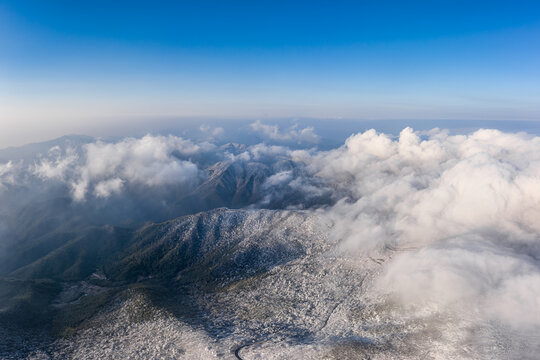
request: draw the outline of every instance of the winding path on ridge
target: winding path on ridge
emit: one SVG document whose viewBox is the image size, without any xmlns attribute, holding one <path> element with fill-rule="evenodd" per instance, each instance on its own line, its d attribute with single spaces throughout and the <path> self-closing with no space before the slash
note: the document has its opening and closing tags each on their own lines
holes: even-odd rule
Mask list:
<svg viewBox="0 0 540 360">
<path fill-rule="evenodd" d="M 350 296 L 355 289 L 351 289 L 346 296 L 342 299 L 336 302 L 330 309 L 329 313 L 322 322 L 321 327 L 315 331 L 319 332 L 323 330 L 327 326 L 330 319 L 338 307 L 344 302 L 346 298 L 350 297 Z M 232 350 L 237 360 L 246 360 L 240 356 L 240 351 L 243 349 L 254 345 L 259 344 L 265 343 L 269 339 L 263 340 L 253 341 L 239 345 Z M 361 280 L 359 286 L 361 289 L 363 284 L 366 277 L 364 276 Z M 381 262 L 376 261 L 373 259 L 371 259 L 380 265 L 384 260 Z"/>
<path fill-rule="evenodd" d="M 237 347 L 233 350 L 233 352 L 235 356 L 238 360 L 244 360 L 240 355 L 240 351 L 245 348 L 247 347 L 261 343 L 265 342 L 263 341 L 258 341 L 254 342 L 251 342 L 243 344 Z"/>
<path fill-rule="evenodd" d="M 266 342 L 266 340 L 258 340 L 260 341 L 256 341 L 242 344 L 233 349 L 232 351 L 237 359 L 240 360 L 245 360 L 240 355 L 240 351 L 245 348 L 258 344 L 260 344 Z M 338 302 L 331 308 L 331 309 L 329 314 L 323 322 L 321 328 L 317 331 L 321 331 L 327 325 L 330 318 L 337 308 L 344 301 L 342 300 Z"/>
</svg>

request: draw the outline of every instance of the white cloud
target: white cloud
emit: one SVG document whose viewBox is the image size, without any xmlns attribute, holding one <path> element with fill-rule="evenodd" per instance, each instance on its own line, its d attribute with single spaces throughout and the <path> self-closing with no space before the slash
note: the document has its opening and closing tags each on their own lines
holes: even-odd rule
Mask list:
<svg viewBox="0 0 540 360">
<path fill-rule="evenodd" d="M 223 127 L 212 127 L 208 125 L 204 125 L 204 124 L 199 127 L 201 132 L 206 134 L 213 138 L 217 137 L 222 136 L 224 135 L 225 131 Z"/>
<path fill-rule="evenodd" d="M 351 136 L 341 148 L 313 154 L 310 163 L 311 171 L 348 197 L 325 212 L 335 223 L 333 236 L 341 240 L 341 250 L 359 252 L 362 256 L 371 252 L 387 252 L 387 247 L 409 251 L 391 252 L 392 260 L 384 265 L 378 288 L 380 292 L 395 296 L 405 304 L 451 311 L 465 307 L 478 309 L 482 321 L 498 320 L 518 328 L 534 326 L 540 329 L 538 312 L 540 288 L 540 199 L 540 138 L 522 134 L 509 134 L 494 130 L 480 130 L 469 135 L 450 136 L 444 131 L 433 131 L 424 140 L 407 127 L 396 139 L 372 130 Z"/>
<path fill-rule="evenodd" d="M 215 149 L 215 145 L 208 143 L 197 143 L 174 136 L 154 136 L 148 135 L 141 138 L 127 138 L 114 143 L 99 141 L 84 145 L 79 153 L 73 149 L 69 148 L 63 150 L 57 146 L 50 149 L 47 155 L 41 158 L 30 169 L 31 173 L 42 179 L 52 179 L 67 183 L 72 191 L 72 197 L 78 201 L 83 201 L 89 192 L 95 196 L 105 198 L 114 193 L 118 193 L 128 185 L 141 185 L 149 187 L 156 187 L 177 184 L 189 185 L 198 180 L 200 172 L 196 164 L 188 160 L 192 156 L 208 152 Z"/>
<path fill-rule="evenodd" d="M 338 205 L 334 211 L 348 213 L 347 220 L 352 221 L 358 216 L 370 216 L 376 224 L 383 224 L 401 243 L 431 241 L 457 234 L 465 230 L 493 226 L 502 230 L 540 231 L 536 220 L 540 215 L 540 194 L 537 190 L 540 183 L 540 140 L 523 135 L 515 135 L 482 130 L 467 136 L 433 136 L 426 140 L 421 140 L 409 129 L 405 129 L 397 140 L 393 140 L 388 136 L 371 131 L 353 136 L 339 149 L 315 154 L 311 160 L 312 171 L 348 194 L 353 201 Z"/>
<path fill-rule="evenodd" d="M 16 174 L 20 168 L 20 164 L 15 164 L 11 161 L 4 164 L 0 163 L 0 191 L 4 190 L 7 185 L 12 185 L 16 183 Z"/>
<path fill-rule="evenodd" d="M 105 198 L 109 197 L 111 194 L 120 192 L 124 184 L 124 180 L 117 178 L 113 178 L 108 180 L 102 181 L 97 184 L 94 189 L 94 193 L 96 197 Z"/>
<path fill-rule="evenodd" d="M 296 124 L 292 126 L 286 131 L 282 132 L 277 125 L 270 125 L 264 124 L 259 120 L 258 120 L 250 125 L 251 129 L 269 139 L 284 142 L 307 143 L 317 143 L 319 140 L 319 136 L 315 132 L 313 127 L 307 127 L 302 129 L 298 129 Z"/>
<path fill-rule="evenodd" d="M 49 158 L 42 158 L 40 162 L 35 164 L 32 170 L 34 174 L 43 179 L 50 179 L 65 180 L 67 173 L 77 162 L 79 158 L 74 148 L 68 148 L 63 152 L 59 146 L 53 146 L 48 153 Z"/>
<path fill-rule="evenodd" d="M 148 135 L 140 139 L 129 138 L 116 143 L 110 143 L 98 142 L 85 145 L 86 162 L 78 169 L 80 179 L 72 182 L 74 198 L 80 200 L 84 198 L 88 185 L 92 183 L 97 183 L 94 193 L 101 197 L 106 197 L 112 192 L 120 191 L 123 184 L 140 184 L 151 187 L 175 184 L 188 183 L 197 179 L 199 171 L 197 165 L 189 161 L 181 160 L 175 156 L 175 152 L 185 155 L 192 155 L 203 150 L 201 146 L 180 138 L 172 136 L 165 137 Z"/>
</svg>

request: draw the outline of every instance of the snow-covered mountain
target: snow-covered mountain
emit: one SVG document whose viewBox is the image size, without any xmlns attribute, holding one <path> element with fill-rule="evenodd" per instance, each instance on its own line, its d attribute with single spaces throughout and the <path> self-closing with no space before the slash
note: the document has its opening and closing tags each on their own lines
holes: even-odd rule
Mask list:
<svg viewBox="0 0 540 360">
<path fill-rule="evenodd" d="M 504 327 L 488 323 L 480 324 L 457 314 L 436 312 L 421 314 L 411 313 L 390 299 L 376 295 L 372 288 L 385 262 L 395 254 L 398 249 L 389 249 L 361 258 L 338 251 L 328 235 L 333 224 L 322 216 L 304 211 L 218 209 L 146 226 L 128 235 L 111 228 L 108 232 L 88 241 L 81 252 L 104 247 L 106 242 L 120 242 L 124 247 L 114 250 L 114 256 L 93 257 L 95 271 L 90 274 L 79 272 L 80 280 L 71 279 L 44 284 L 34 277 L 62 264 L 49 278 L 61 278 L 87 260 L 78 258 L 68 261 L 68 256 L 59 252 L 33 266 L 33 272 L 18 271 L 13 274 L 27 278 L 10 285 L 27 294 L 29 303 L 13 305 L 12 314 L 4 313 L 4 323 L 17 316 L 22 306 L 29 306 L 42 291 L 49 297 L 47 323 L 30 322 L 30 326 L 20 330 L 16 340 L 11 336 L 3 337 L 0 349 L 4 358 L 135 358 L 251 359 L 256 358 L 340 359 L 511 358 L 513 353 L 523 355 L 522 349 L 538 350 L 535 339 L 503 336 Z M 24 311 L 39 311 L 30 307 Z M 57 335 L 42 335 L 51 331 Z"/>
</svg>

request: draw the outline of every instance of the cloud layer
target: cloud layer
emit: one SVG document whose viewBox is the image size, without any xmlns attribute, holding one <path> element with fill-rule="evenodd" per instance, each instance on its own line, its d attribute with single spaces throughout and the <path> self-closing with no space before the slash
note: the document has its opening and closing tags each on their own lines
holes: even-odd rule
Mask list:
<svg viewBox="0 0 540 360">
<path fill-rule="evenodd" d="M 498 321 L 515 328 L 540 328 L 540 316 L 537 310 L 540 306 L 540 192 L 540 138 L 522 134 L 508 134 L 493 130 L 480 130 L 469 135 L 450 136 L 444 131 L 435 130 L 423 137 L 406 127 L 397 138 L 370 131 L 350 137 L 342 148 L 314 155 L 309 161 L 314 173 L 348 195 L 325 213 L 335 221 L 334 236 L 341 240 L 341 248 L 347 252 L 356 251 L 362 256 L 367 253 L 392 253 L 392 259 L 385 265 L 377 286 L 379 292 L 396 298 L 409 306 L 468 313 L 462 309 L 470 309 L 482 321 Z"/>
<path fill-rule="evenodd" d="M 540 331 L 540 138 L 522 133 L 505 133 L 495 130 L 480 130 L 467 135 L 451 135 L 446 131 L 437 129 L 420 134 L 407 127 L 396 137 L 370 130 L 350 136 L 341 147 L 328 151 L 292 149 L 286 146 L 261 144 L 250 146 L 231 144 L 220 146 L 206 142 L 199 143 L 173 136 L 147 136 L 111 142 L 97 141 L 76 147 L 53 146 L 48 152 L 37 156 L 33 164 L 10 162 L 0 164 L 0 193 L 8 187 L 26 186 L 46 192 L 47 184 L 62 185 L 75 202 L 104 201 L 112 208 L 119 200 L 158 190 L 153 200 L 169 205 L 188 193 L 200 198 L 213 188 L 214 196 L 237 196 L 247 194 L 243 205 L 254 207 L 289 208 L 317 211 L 333 221 L 332 235 L 339 243 L 338 252 L 344 256 L 368 256 L 382 254 L 391 259 L 382 264 L 381 272 L 374 285 L 374 296 L 396 301 L 415 312 L 447 312 L 468 317 L 478 324 L 495 322 L 518 331 Z M 300 130 L 293 127 L 287 132 L 281 132 L 278 127 L 255 122 L 252 129 L 271 139 L 316 143 L 318 138 L 310 128 Z M 202 128 L 213 136 L 223 136 L 221 131 Z M 126 205 L 126 212 L 135 211 Z"/>
</svg>

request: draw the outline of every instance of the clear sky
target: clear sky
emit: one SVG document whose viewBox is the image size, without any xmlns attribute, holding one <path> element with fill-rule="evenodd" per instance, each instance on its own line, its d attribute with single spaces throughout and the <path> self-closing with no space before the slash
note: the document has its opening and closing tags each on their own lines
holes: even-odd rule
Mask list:
<svg viewBox="0 0 540 360">
<path fill-rule="evenodd" d="M 246 1 L 49 1 L 3 0 L 0 4 L 0 147 L 62 134 L 90 132 L 92 128 L 111 123 L 123 127 L 136 119 L 203 116 L 219 118 L 321 117 L 325 118 L 382 119 L 475 119 L 540 120 L 540 1 Z"/>
</svg>

